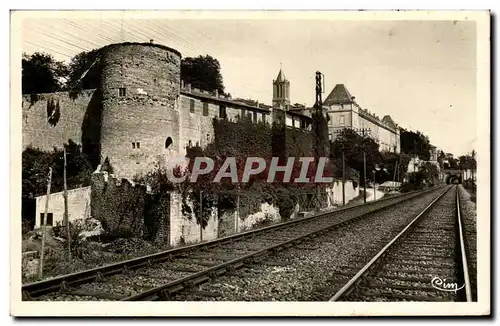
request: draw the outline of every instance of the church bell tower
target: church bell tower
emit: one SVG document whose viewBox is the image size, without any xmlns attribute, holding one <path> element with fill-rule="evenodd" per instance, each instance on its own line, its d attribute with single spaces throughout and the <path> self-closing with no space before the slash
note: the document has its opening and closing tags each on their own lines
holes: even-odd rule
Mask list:
<svg viewBox="0 0 500 326">
<path fill-rule="evenodd" d="M 283 72 L 281 66 L 276 80 L 273 80 L 273 99 L 272 103 L 274 108 L 280 108 L 284 110 L 287 110 L 290 104 L 290 82 L 286 78 Z"/>
</svg>

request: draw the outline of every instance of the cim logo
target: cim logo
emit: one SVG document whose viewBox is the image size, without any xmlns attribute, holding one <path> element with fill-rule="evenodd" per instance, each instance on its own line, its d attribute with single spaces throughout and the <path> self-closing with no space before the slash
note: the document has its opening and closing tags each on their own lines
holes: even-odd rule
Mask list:
<svg viewBox="0 0 500 326">
<path fill-rule="evenodd" d="M 439 277 L 434 277 L 431 281 L 431 285 L 436 289 L 442 291 L 451 292 L 455 292 L 455 293 L 463 288 L 464 288 L 465 284 L 460 287 L 457 286 L 459 285 L 455 282 L 447 282 L 446 279 L 442 279 Z"/>
</svg>

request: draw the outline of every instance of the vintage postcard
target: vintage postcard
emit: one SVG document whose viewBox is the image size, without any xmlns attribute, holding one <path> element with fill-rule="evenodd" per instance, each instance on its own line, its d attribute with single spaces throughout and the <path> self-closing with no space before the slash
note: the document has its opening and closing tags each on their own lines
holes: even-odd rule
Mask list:
<svg viewBox="0 0 500 326">
<path fill-rule="evenodd" d="M 11 11 L 11 303 L 12 316 L 339 316 L 490 315 L 490 12 L 484 11 Z"/>
</svg>

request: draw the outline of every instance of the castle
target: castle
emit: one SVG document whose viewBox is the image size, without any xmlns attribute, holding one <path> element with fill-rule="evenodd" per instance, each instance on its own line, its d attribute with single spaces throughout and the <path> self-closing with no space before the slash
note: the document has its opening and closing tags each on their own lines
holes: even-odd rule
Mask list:
<svg viewBox="0 0 500 326">
<path fill-rule="evenodd" d="M 95 167 L 107 158 L 117 179 L 108 180 L 96 173 L 91 189 L 83 188 L 73 190 L 77 199 L 71 208 L 70 220 L 93 215 L 102 203 L 90 199 L 107 190 L 115 200 L 125 199 L 124 191 L 144 196 L 140 189 L 133 190 L 126 184 L 119 185 L 122 179 L 132 179 L 138 175 L 152 171 L 172 156 L 185 155 L 188 147 L 197 145 L 203 147 L 214 140 L 213 118 L 234 121 L 245 116 L 253 122 L 271 123 L 278 121 L 288 127 L 309 131 L 312 123 L 310 109 L 304 106 L 290 104 L 290 84 L 281 68 L 272 84 L 273 90 L 272 106 L 246 99 L 232 98 L 223 94 L 196 89 L 180 80 L 181 54 L 174 49 L 153 43 L 119 43 L 103 47 L 98 61 L 101 71 L 100 86 L 96 89 L 83 90 L 77 94 L 70 92 L 22 95 L 22 143 L 23 149 L 29 146 L 50 151 L 55 147 L 60 148 L 70 139 L 82 145 L 84 152 L 98 158 Z M 169 196 L 167 208 L 162 213 L 166 226 L 161 231 L 171 244 L 178 244 L 181 238 L 195 239 L 199 232 L 195 222 L 183 217 L 179 196 L 173 193 Z M 392 142 L 388 148 L 399 147 L 398 128 L 368 115 L 349 100 L 338 104 L 329 96 L 323 105 L 334 119 L 329 121 L 329 130 L 335 129 L 336 114 L 345 114 L 346 104 L 352 110 L 394 133 L 387 142 Z M 60 194 L 52 194 L 48 216 L 52 223 L 62 220 L 62 203 Z M 218 217 L 214 217 L 204 231 L 204 239 L 212 239 L 218 235 Z M 40 225 L 40 218 L 44 209 L 45 195 L 36 198 L 36 226 Z M 346 188 L 346 201 L 358 196 L 359 190 L 349 180 L 350 186 Z M 336 182 L 330 189 L 335 198 L 329 205 L 341 200 L 340 183 Z M 117 209 L 112 218 L 122 222 L 122 217 Z M 337 94 L 338 84 L 331 93 Z M 346 124 L 338 127 L 350 127 Z"/>
<path fill-rule="evenodd" d="M 311 125 L 310 115 L 303 108 L 289 107 L 289 84 L 281 70 L 273 84 L 275 89 L 273 103 L 276 107 L 249 100 L 231 98 L 221 94 L 199 90 L 181 82 L 180 74 L 181 54 L 176 50 L 160 45 L 149 43 L 123 43 L 109 45 L 103 49 L 100 60 L 102 72 L 99 89 L 85 90 L 75 98 L 67 92 L 23 96 L 23 148 L 31 146 L 45 150 L 60 147 L 70 139 L 81 144 L 86 152 L 100 153 L 101 160 L 108 158 L 115 174 L 126 179 L 152 170 L 172 155 L 185 155 L 187 146 L 204 146 L 213 140 L 214 134 L 212 118 L 233 120 L 245 116 L 256 122 L 265 122 L 271 124 L 275 119 L 284 117 L 287 126 L 309 130 Z M 50 121 L 57 107 L 57 121 Z M 50 110 L 49 103 L 56 103 Z M 282 111 L 280 115 L 274 111 Z"/>
<path fill-rule="evenodd" d="M 30 145 L 45 150 L 60 147 L 70 139 L 82 145 L 84 151 L 100 155 L 100 161 L 108 157 L 116 175 L 126 178 L 151 171 L 172 155 L 184 155 L 188 146 L 204 146 L 213 140 L 214 134 L 212 118 L 235 120 L 239 117 L 247 116 L 253 121 L 271 123 L 278 119 L 284 119 L 283 123 L 289 127 L 310 130 L 311 126 L 310 110 L 304 106 L 290 105 L 290 85 L 281 68 L 273 84 L 273 98 L 271 106 L 250 100 L 231 98 L 222 94 L 195 89 L 191 85 L 182 83 L 180 73 L 181 55 L 177 50 L 161 45 L 150 43 L 121 43 L 106 46 L 103 50 L 99 62 L 102 71 L 100 85 L 97 90 L 85 90 L 75 98 L 67 92 L 23 96 L 23 149 Z M 342 128 L 370 128 L 371 134 L 379 143 L 382 150 L 400 152 L 399 129 L 388 115 L 381 120 L 361 108 L 343 85 L 336 85 L 323 104 L 331 118 L 329 124 L 331 139 L 335 137 L 335 131 Z M 57 120 L 52 119 L 57 108 Z"/>
</svg>

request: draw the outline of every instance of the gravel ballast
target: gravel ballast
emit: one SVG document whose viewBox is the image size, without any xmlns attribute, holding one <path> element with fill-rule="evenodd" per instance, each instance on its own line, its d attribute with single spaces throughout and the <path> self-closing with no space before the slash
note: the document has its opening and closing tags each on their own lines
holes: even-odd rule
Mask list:
<svg viewBox="0 0 500 326">
<path fill-rule="evenodd" d="M 431 197 L 428 193 L 424 194 L 410 194 L 397 198 L 392 198 L 385 201 L 371 203 L 367 205 L 340 212 L 333 212 L 308 220 L 301 221 L 295 224 L 255 234 L 252 238 L 242 238 L 223 243 L 213 247 L 196 247 L 180 257 L 161 263 L 161 270 L 156 270 L 159 266 L 155 264 L 149 268 L 141 268 L 129 277 L 122 275 L 115 275 L 108 279 L 81 285 L 74 290 L 98 294 L 124 296 L 134 295 L 156 286 L 164 285 L 177 279 L 185 277 L 192 273 L 202 271 L 218 263 L 222 263 L 228 256 L 240 257 L 283 242 L 339 222 L 345 221 L 371 211 L 375 208 L 385 207 L 409 197 L 418 197 L 411 200 L 418 202 Z M 324 238 L 320 236 L 297 247 L 297 254 L 305 255 L 322 249 L 323 246 L 349 246 L 351 250 L 358 251 L 365 250 L 365 244 L 354 241 L 358 232 L 354 229 L 336 238 Z M 262 268 L 253 266 L 256 271 L 250 271 L 249 274 L 266 276 L 267 269 L 271 268 L 272 273 L 287 273 L 289 266 L 296 263 L 287 259 L 274 262 L 272 257 Z M 392 211 L 395 216 L 391 222 L 398 223 L 405 219 L 406 214 L 401 217 L 397 213 L 405 213 L 407 209 L 406 204 L 399 204 L 398 208 L 387 208 L 388 212 Z M 392 223 L 381 222 L 372 226 L 382 236 L 387 229 Z M 305 268 L 316 269 L 315 263 L 320 263 L 321 258 L 314 259 L 304 264 Z M 369 216 L 385 215 L 385 211 L 368 215 L 369 221 L 377 218 Z M 203 297 L 219 298 L 218 292 L 214 295 L 204 292 Z M 301 279 L 303 274 L 300 269 L 296 277 Z M 360 220 L 349 225 L 358 225 L 365 217 Z M 364 231 L 368 234 L 374 231 L 369 228 Z M 370 244 L 376 247 L 381 243 L 375 242 Z M 53 300 L 52 295 L 48 295 L 46 300 Z M 86 296 L 87 299 L 96 300 L 89 296 Z M 170 274 L 183 273 L 177 276 Z M 382 237 L 379 241 L 387 241 Z M 334 249 L 326 249 L 334 253 Z M 235 278 L 243 278 L 235 274 Z M 269 282 L 273 282 L 273 274 Z M 361 237 L 366 240 L 371 237 Z M 323 238 L 323 242 L 316 241 Z M 349 230 L 349 226 L 343 228 Z M 289 273 L 295 273 L 292 269 Z M 322 251 L 317 254 L 323 255 Z"/>
<path fill-rule="evenodd" d="M 343 268 L 347 265 L 361 266 L 387 242 L 393 236 L 433 200 L 441 189 L 410 201 L 373 214 L 368 218 L 345 225 L 304 244 L 309 248 L 293 247 L 278 254 L 267 258 L 266 262 L 280 261 L 281 266 L 265 263 L 260 263 L 246 266 L 228 276 L 224 275 L 210 282 L 198 286 L 193 291 L 177 295 L 173 300 L 200 301 L 322 301 L 329 299 L 343 283 L 353 271 Z"/>
<path fill-rule="evenodd" d="M 460 185 L 458 188 L 460 199 L 461 212 L 464 223 L 464 227 L 465 239 L 467 247 L 467 256 L 469 268 L 469 273 L 471 280 L 471 284 L 473 297 L 477 297 L 477 206 L 471 199 L 470 193 Z"/>
</svg>

